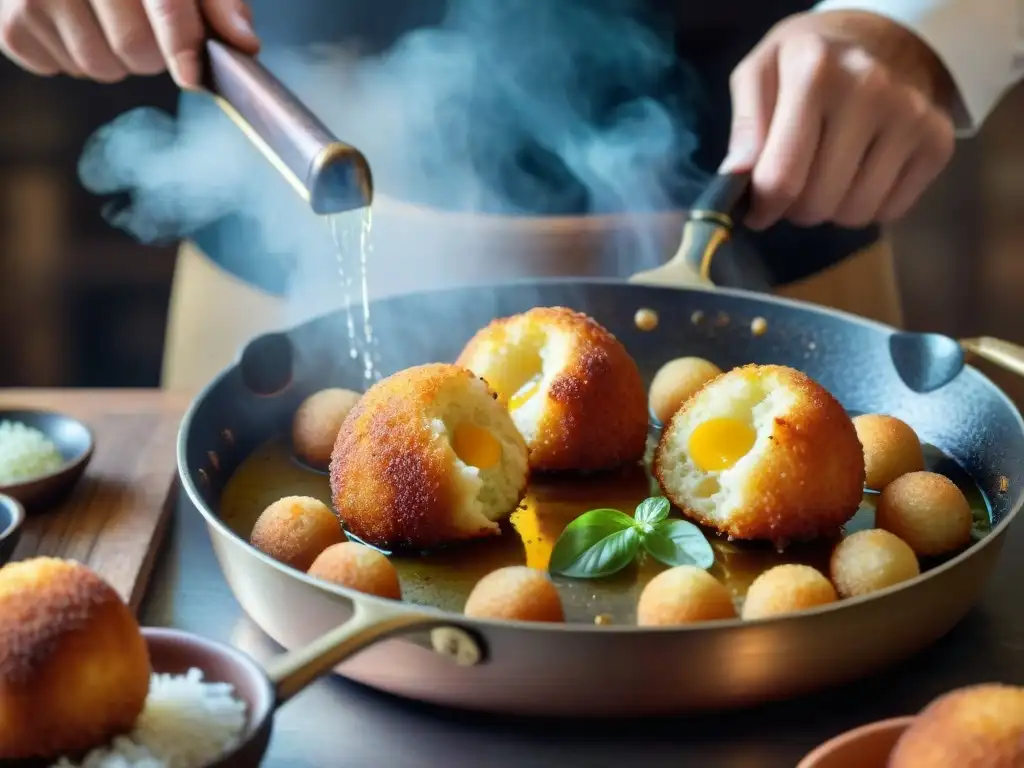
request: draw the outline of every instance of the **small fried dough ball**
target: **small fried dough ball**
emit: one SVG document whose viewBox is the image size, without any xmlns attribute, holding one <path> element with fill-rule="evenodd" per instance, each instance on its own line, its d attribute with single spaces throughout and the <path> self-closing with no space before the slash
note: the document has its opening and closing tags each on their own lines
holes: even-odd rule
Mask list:
<svg viewBox="0 0 1024 768">
<path fill-rule="evenodd" d="M 925 469 L 925 462 L 920 440 L 912 428 L 904 422 L 894 417 L 880 414 L 864 414 L 852 418 L 859 440 L 863 448 L 866 474 L 865 483 L 868 488 L 880 491 L 892 481 L 904 474 Z"/>
<path fill-rule="evenodd" d="M 748 589 L 742 612 L 743 619 L 750 620 L 793 613 L 837 601 L 837 595 L 834 587 L 826 577 L 813 567 L 797 564 L 784 564 L 767 570 L 755 579 Z"/>
<path fill-rule="evenodd" d="M 920 567 L 914 552 L 908 544 L 888 531 L 877 529 L 871 529 L 854 533 L 839 543 L 833 551 L 830 564 L 831 579 L 840 597 L 852 597 L 868 594 L 914 578 L 920 574 Z"/>
<path fill-rule="evenodd" d="M 316 392 L 305 399 L 294 414 L 292 426 L 292 444 L 296 455 L 312 467 L 324 470 L 328 467 L 333 447 L 342 424 L 350 411 L 359 400 L 360 394 L 350 390 L 338 388 L 330 388 Z"/>
<path fill-rule="evenodd" d="M 732 598 L 727 588 L 707 572 L 694 566 L 678 566 L 659 573 L 646 585 L 639 598 L 637 608 L 637 622 L 639 626 L 651 626 L 674 625 L 713 620 L 735 618 L 736 613 Z"/>
<path fill-rule="evenodd" d="M 117 735 L 131 731 L 144 706 L 148 694 L 151 670 L 147 646 L 135 617 L 113 588 L 87 567 L 73 561 L 44 557 L 9 564 L 0 569 L 0 761 L 30 758 L 54 759 L 60 755 L 86 751 L 105 743 Z"/>
<path fill-rule="evenodd" d="M 888 768 L 970 768 L 974 766 L 989 768 L 1018 768 L 1024 764 L 1024 688 L 998 684 L 981 684 L 952 691 L 936 699 L 919 714 L 898 741 L 889 759 Z"/>
<path fill-rule="evenodd" d="M 889 531 L 908 543 L 918 556 L 926 557 L 940 555 L 964 548 L 970 542 L 973 517 L 969 502 L 954 482 L 940 474 L 924 471 L 904 474 L 892 482 L 881 493 L 876 506 L 876 527 Z"/>
<path fill-rule="evenodd" d="M 710 361 L 697 357 L 680 357 L 664 364 L 656 373 L 649 388 L 649 406 L 652 413 L 660 423 L 667 424 L 679 407 L 707 382 L 721 374 L 721 369 Z"/>
<path fill-rule="evenodd" d="M 524 566 L 508 566 L 491 572 L 478 581 L 469 595 L 464 610 L 466 617 L 477 618 L 543 622 L 564 622 L 564 612 L 557 589 L 545 572 Z"/>
<path fill-rule="evenodd" d="M 353 589 L 364 593 L 397 600 L 402 599 L 398 575 L 393 565 L 385 555 L 370 547 L 356 542 L 347 541 L 331 545 L 320 553 L 313 562 L 308 571 L 309 575 L 335 584 Z"/>
<path fill-rule="evenodd" d="M 282 563 L 303 571 L 307 570 L 319 554 L 328 547 L 346 540 L 337 519 L 329 507 L 319 500 L 311 497 L 289 496 L 281 499 L 268 506 L 258 518 L 251 533 L 250 542 L 253 546 Z"/>
</svg>

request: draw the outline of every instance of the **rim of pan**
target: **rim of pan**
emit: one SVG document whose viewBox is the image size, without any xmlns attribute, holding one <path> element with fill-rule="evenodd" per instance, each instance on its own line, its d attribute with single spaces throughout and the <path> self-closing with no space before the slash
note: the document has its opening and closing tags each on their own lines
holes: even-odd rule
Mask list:
<svg viewBox="0 0 1024 768">
<path fill-rule="evenodd" d="M 739 628 L 747 626 L 788 623 L 848 609 L 910 589 L 944 572 L 954 569 L 1001 537 L 1024 505 L 1024 487 L 1018 489 L 1005 516 L 982 540 L 973 543 L 958 555 L 912 579 L 863 596 L 844 599 L 796 613 L 759 619 L 730 618 L 675 626 L 642 627 L 634 624 L 600 625 L 589 623 L 560 623 L 481 619 L 427 605 L 386 599 L 322 581 L 279 562 L 255 548 L 226 525 L 206 503 L 186 469 L 186 444 L 196 410 L 209 394 L 237 365 L 237 361 L 224 369 L 196 395 L 184 414 L 179 429 L 176 449 L 179 478 L 192 504 L 206 520 L 207 524 L 246 547 L 250 556 L 255 557 L 286 575 L 304 582 L 308 585 L 354 602 L 367 602 L 389 606 L 400 603 L 409 611 L 446 623 L 502 628 L 514 628 L 536 632 L 603 633 L 687 633 Z M 651 290 L 711 293 L 805 310 L 889 333 L 897 330 L 885 324 L 838 310 L 818 306 L 801 301 L 739 289 L 686 287 L 682 288 L 633 284 L 618 278 L 579 278 L 555 277 L 530 280 L 526 279 L 445 289 L 411 292 L 402 296 L 423 295 L 470 287 L 484 291 L 517 286 L 542 286 L 559 284 L 629 286 Z M 1016 406 L 1003 391 L 978 369 L 965 363 L 966 374 L 975 377 L 1004 403 L 1015 418 L 1017 430 L 1024 435 L 1024 419 Z M 295 329 L 289 328 L 279 332 L 287 333 Z"/>
</svg>

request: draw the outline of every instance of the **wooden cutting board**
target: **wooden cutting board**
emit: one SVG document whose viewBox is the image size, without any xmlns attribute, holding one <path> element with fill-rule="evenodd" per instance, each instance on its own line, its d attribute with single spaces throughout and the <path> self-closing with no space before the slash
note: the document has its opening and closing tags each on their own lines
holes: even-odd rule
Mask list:
<svg viewBox="0 0 1024 768">
<path fill-rule="evenodd" d="M 169 521 L 176 495 L 176 440 L 179 423 L 188 403 L 185 398 L 157 390 L 70 390 L 34 389 L 26 390 L 0 390 L 0 407 L 42 408 L 66 413 L 86 423 L 94 431 L 96 443 L 93 458 L 70 495 L 53 509 L 29 514 L 13 559 L 23 559 L 42 555 L 70 558 L 86 564 L 111 584 L 134 610 L 139 606 Z"/>
</svg>

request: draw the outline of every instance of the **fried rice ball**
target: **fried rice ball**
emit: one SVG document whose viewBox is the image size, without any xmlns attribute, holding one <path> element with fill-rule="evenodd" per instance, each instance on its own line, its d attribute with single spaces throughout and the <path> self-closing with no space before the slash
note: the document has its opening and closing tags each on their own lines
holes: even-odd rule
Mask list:
<svg viewBox="0 0 1024 768">
<path fill-rule="evenodd" d="M 285 564 L 305 572 L 317 556 L 327 548 L 346 539 L 337 519 L 331 509 L 319 499 L 301 496 L 289 496 L 272 503 L 259 516 L 250 534 L 250 543 L 262 552 Z"/>
<path fill-rule="evenodd" d="M 380 597 L 401 600 L 400 583 L 396 569 L 387 557 L 375 549 L 356 542 L 347 541 L 330 546 L 320 553 L 313 562 L 308 571 L 309 575 L 335 584 Z"/>
<path fill-rule="evenodd" d="M 894 417 L 881 414 L 863 414 L 853 418 L 853 423 L 863 449 L 866 472 L 865 483 L 869 489 L 881 491 L 892 481 L 904 474 L 925 469 L 925 461 L 921 444 L 917 434 L 908 424 Z"/>
<path fill-rule="evenodd" d="M 837 598 L 836 590 L 828 579 L 813 567 L 799 564 L 785 564 L 771 568 L 757 577 L 748 589 L 742 611 L 742 618 L 749 620 L 788 614 L 835 602 Z"/>
<path fill-rule="evenodd" d="M 546 572 L 524 566 L 508 566 L 491 572 L 478 581 L 469 595 L 464 610 L 466 617 L 477 618 L 545 622 L 564 622 L 563 607 L 557 590 Z"/>
<path fill-rule="evenodd" d="M 735 618 L 737 614 L 729 591 L 725 586 L 706 571 L 694 566 L 677 566 L 661 572 L 644 587 L 637 604 L 637 622 L 639 626 L 662 626 L 686 624 L 696 622 Z"/>
<path fill-rule="evenodd" d="M 798 370 L 778 365 L 748 365 L 728 371 L 709 382 L 678 411 L 664 431 L 655 454 L 654 471 L 663 493 L 691 519 L 739 539 L 772 541 L 779 549 L 794 540 L 809 540 L 836 531 L 855 514 L 863 497 L 864 457 L 851 420 L 839 402 L 819 384 Z"/>
<path fill-rule="evenodd" d="M 918 556 L 925 557 L 942 555 L 962 549 L 970 543 L 973 515 L 969 502 L 956 484 L 947 477 L 933 472 L 919 471 L 903 475 L 887 485 L 880 495 L 876 505 L 876 527 L 890 531 L 908 544 Z"/>
<path fill-rule="evenodd" d="M 990 683 L 961 688 L 939 697 L 922 711 L 900 738 L 889 758 L 888 768 L 970 768 L 974 766 L 989 768 L 1018 768 L 1024 764 L 1024 688 Z"/>
<path fill-rule="evenodd" d="M 528 448 L 509 415 L 485 382 L 466 369 L 450 364 L 429 364 L 408 368 L 378 382 L 365 393 L 342 425 L 332 456 L 330 478 L 334 509 L 346 529 L 359 539 L 385 549 L 404 548 L 427 549 L 451 543 L 500 535 L 500 522 L 508 517 L 523 498 L 528 480 Z"/>
<path fill-rule="evenodd" d="M 316 392 L 305 399 L 294 414 L 292 425 L 292 443 L 295 454 L 306 463 L 317 469 L 327 469 L 337 435 L 344 420 L 361 395 L 353 391 L 339 388 L 330 388 Z"/>
<path fill-rule="evenodd" d="M 906 542 L 889 532 L 881 529 L 871 529 L 857 532 L 843 539 L 833 550 L 830 561 L 830 573 L 832 582 L 840 596 L 846 598 L 868 594 L 914 578 L 920 574 L 920 567 L 914 552 Z"/>
<path fill-rule="evenodd" d="M 487 380 L 507 408 L 530 449 L 530 467 L 542 471 L 598 471 L 643 459 L 648 427 L 647 397 L 638 367 L 619 340 L 592 318 L 563 307 L 536 308 L 522 314 L 495 320 L 475 334 L 465 347 L 456 362 Z"/>
<path fill-rule="evenodd" d="M 667 424 L 676 411 L 695 393 L 705 384 L 722 373 L 721 369 L 710 361 L 697 357 L 681 357 L 665 363 L 656 373 L 649 388 L 649 409 L 660 424 Z"/>
<path fill-rule="evenodd" d="M 0 760 L 56 757 L 90 750 L 132 730 L 148 696 L 151 670 L 147 646 L 136 619 L 114 589 L 89 568 L 74 561 L 43 557 L 9 564 L 0 569 Z"/>
</svg>

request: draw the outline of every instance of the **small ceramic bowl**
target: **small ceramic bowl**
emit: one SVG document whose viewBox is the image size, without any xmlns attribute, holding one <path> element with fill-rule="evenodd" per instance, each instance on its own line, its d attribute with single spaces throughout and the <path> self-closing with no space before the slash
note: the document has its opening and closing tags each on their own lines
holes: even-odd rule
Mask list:
<svg viewBox="0 0 1024 768">
<path fill-rule="evenodd" d="M 809 754 L 798 764 L 797 768 L 886 768 L 889 758 L 899 739 L 913 721 L 915 717 L 909 716 L 880 721 L 863 726 L 844 733 L 822 744 Z"/>
<path fill-rule="evenodd" d="M 0 567 L 8 561 L 12 555 L 21 535 L 21 529 L 25 516 L 25 511 L 22 505 L 15 499 L 9 496 L 0 494 Z"/>
<path fill-rule="evenodd" d="M 274 715 L 277 704 L 275 688 L 260 665 L 245 653 L 230 646 L 182 631 L 162 628 L 143 628 L 150 655 L 153 672 L 176 675 L 185 674 L 191 668 L 201 669 L 206 682 L 226 682 L 233 686 L 235 694 L 247 704 L 248 720 L 237 747 L 205 768 L 224 768 L 260 765 L 271 735 Z"/>
<path fill-rule="evenodd" d="M 64 464 L 54 472 L 17 483 L 0 486 L 0 492 L 19 501 L 28 513 L 46 508 L 62 500 L 81 477 L 93 454 L 95 443 L 94 433 L 85 424 L 69 416 L 55 412 L 35 409 L 0 409 L 0 421 L 20 422 L 41 432 L 52 441 L 64 459 Z"/>
</svg>

